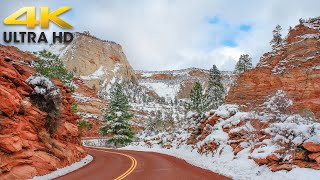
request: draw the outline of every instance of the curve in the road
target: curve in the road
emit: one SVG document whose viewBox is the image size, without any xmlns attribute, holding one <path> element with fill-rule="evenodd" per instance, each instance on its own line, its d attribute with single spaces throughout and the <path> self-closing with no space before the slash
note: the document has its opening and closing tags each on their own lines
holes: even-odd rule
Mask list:
<svg viewBox="0 0 320 180">
<path fill-rule="evenodd" d="M 66 180 L 71 180 L 75 179 L 80 180 L 115 180 L 113 179 L 120 180 L 124 179 L 133 180 L 165 180 L 230 180 L 230 178 L 221 175 L 192 165 L 183 160 L 168 155 L 151 152 L 132 151 L 124 150 L 107 149 L 87 148 L 89 154 L 93 156 L 94 160 L 86 166 L 57 179 Z"/>
<path fill-rule="evenodd" d="M 113 154 L 115 154 L 119 155 L 124 156 L 130 159 L 132 163 L 130 167 L 126 172 L 119 176 L 120 177 L 115 178 L 115 180 L 121 180 L 128 176 L 129 174 L 133 172 L 137 165 L 137 160 L 133 157 L 129 155 L 117 152 L 107 151 L 109 150 L 103 150 L 93 149 L 93 150 L 105 152 Z"/>
</svg>

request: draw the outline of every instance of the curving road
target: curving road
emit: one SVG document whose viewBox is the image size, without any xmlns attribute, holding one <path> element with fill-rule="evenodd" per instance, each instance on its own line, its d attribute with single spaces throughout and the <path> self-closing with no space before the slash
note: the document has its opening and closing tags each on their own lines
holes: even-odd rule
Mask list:
<svg viewBox="0 0 320 180">
<path fill-rule="evenodd" d="M 61 180 L 107 180 L 112 179 L 119 180 L 123 179 L 134 180 L 172 180 L 197 180 L 204 180 L 208 179 L 213 180 L 229 180 L 230 178 L 196 167 L 189 164 L 183 160 L 170 156 L 162 154 L 150 152 L 129 151 L 123 150 L 100 149 L 88 148 L 89 154 L 93 156 L 94 160 L 89 164 L 73 172 L 59 178 Z"/>
</svg>

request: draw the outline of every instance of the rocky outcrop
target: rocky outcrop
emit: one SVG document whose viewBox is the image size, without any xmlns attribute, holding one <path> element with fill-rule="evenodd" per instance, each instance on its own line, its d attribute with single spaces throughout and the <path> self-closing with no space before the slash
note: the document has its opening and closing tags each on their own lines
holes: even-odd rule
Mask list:
<svg viewBox="0 0 320 180">
<path fill-rule="evenodd" d="M 59 108 L 60 113 L 57 117 L 57 122 L 56 131 L 51 134 L 47 130 L 49 114 L 41 109 L 34 100 L 32 94 L 35 90 L 25 82 L 35 71 L 29 64 L 29 60 L 35 59 L 32 54 L 25 53 L 13 47 L 0 46 L 0 135 L 0 179 L 26 179 L 38 175 L 43 175 L 57 169 L 78 161 L 87 154 L 82 147 L 76 122 L 79 117 L 72 112 L 70 106 L 74 101 L 71 95 L 71 91 L 58 80 L 53 81 L 62 98 Z"/>
<path fill-rule="evenodd" d="M 51 46 L 48 50 L 59 56 L 63 61 L 67 69 L 72 72 L 83 80 L 85 84 L 94 89 L 102 95 L 109 94 L 110 84 L 114 83 L 117 79 L 125 81 L 128 80 L 135 80 L 135 74 L 124 53 L 120 45 L 110 41 L 101 40 L 87 33 L 75 33 L 72 43 L 63 45 L 55 45 Z"/>
<path fill-rule="evenodd" d="M 230 90 L 228 95 L 226 98 L 226 103 L 235 104 L 247 105 L 248 108 L 256 108 L 266 101 L 267 97 L 280 89 L 286 92 L 293 101 L 293 106 L 288 111 L 295 113 L 305 114 L 320 119 L 320 39 L 320 18 L 313 18 L 304 23 L 302 23 L 289 31 L 289 33 L 284 43 L 274 51 L 264 54 L 260 60 L 256 68 L 250 71 L 243 73 L 238 79 L 235 84 Z"/>
<path fill-rule="evenodd" d="M 103 112 L 107 107 L 108 102 L 105 100 L 98 97 L 97 94 L 96 90 L 91 88 L 84 84 L 84 81 L 79 78 L 75 78 L 73 79 L 77 87 L 76 87 L 74 93 L 73 91 L 73 96 L 76 102 L 77 106 L 76 110 L 78 115 L 82 118 L 81 119 L 80 121 L 84 121 L 88 123 L 81 124 L 85 126 L 79 126 L 80 134 L 83 137 L 100 137 L 100 131 L 99 129 L 102 124 L 102 120 L 104 112 Z"/>
<path fill-rule="evenodd" d="M 239 153 L 242 156 L 246 156 L 254 161 L 259 165 L 267 165 L 272 171 L 287 170 L 293 169 L 294 165 L 303 168 L 311 168 L 320 170 L 320 131 L 318 131 L 320 124 L 318 123 L 306 121 L 300 116 L 296 115 L 286 116 L 285 121 L 278 121 L 270 119 L 270 115 L 262 116 L 256 115 L 255 112 L 240 112 L 238 106 L 234 105 L 222 105 L 218 110 L 210 112 L 208 116 L 201 121 L 199 126 L 192 129 L 192 133 L 187 142 L 189 144 L 195 146 L 200 154 L 215 153 L 220 153 L 225 149 L 232 148 L 235 159 Z"/>
<path fill-rule="evenodd" d="M 9 58 L 17 60 L 19 61 L 30 62 L 35 59 L 35 56 L 32 54 L 28 52 L 25 52 L 21 51 L 17 48 L 13 46 L 5 46 L 0 44 L 0 53 L 1 57 L 5 58 L 7 57 L 11 57 Z"/>
</svg>

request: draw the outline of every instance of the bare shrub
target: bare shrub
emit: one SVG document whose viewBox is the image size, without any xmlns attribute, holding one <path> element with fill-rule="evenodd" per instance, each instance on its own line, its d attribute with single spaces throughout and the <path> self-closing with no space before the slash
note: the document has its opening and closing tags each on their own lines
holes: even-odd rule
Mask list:
<svg viewBox="0 0 320 180">
<path fill-rule="evenodd" d="M 33 92 L 31 94 L 31 99 L 39 108 L 41 110 L 48 113 L 46 125 L 46 128 L 50 134 L 54 133 L 57 127 L 59 119 L 61 103 L 62 101 L 62 96 L 59 90 L 51 80 L 39 74 L 35 74 L 27 79 L 26 82 L 33 88 Z"/>
<path fill-rule="evenodd" d="M 279 114 L 284 114 L 288 113 L 288 108 L 293 105 L 293 102 L 286 93 L 286 92 L 282 90 L 278 90 L 274 95 L 270 96 L 266 102 L 264 104 L 272 113 Z"/>
</svg>

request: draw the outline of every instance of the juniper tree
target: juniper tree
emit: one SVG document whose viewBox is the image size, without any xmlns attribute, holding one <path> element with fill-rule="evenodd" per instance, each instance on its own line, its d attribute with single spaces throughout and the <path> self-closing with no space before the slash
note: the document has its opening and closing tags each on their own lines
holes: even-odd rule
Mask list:
<svg viewBox="0 0 320 180">
<path fill-rule="evenodd" d="M 215 109 L 216 109 L 221 105 L 224 103 L 224 98 L 225 92 L 224 87 L 221 81 L 221 74 L 217 67 L 214 64 L 213 67 L 209 70 L 209 74 L 208 87 L 205 97 L 206 101 L 206 110 Z"/>
<path fill-rule="evenodd" d="M 253 68 L 252 63 L 252 59 L 248 54 L 244 54 L 242 55 L 241 55 L 235 67 L 234 74 L 240 74 L 247 71 L 252 69 Z"/>
<path fill-rule="evenodd" d="M 273 50 L 275 50 L 283 41 L 282 37 L 281 32 L 282 29 L 280 25 L 277 25 L 273 31 L 273 38 L 270 42 L 270 46 L 271 45 Z"/>
<path fill-rule="evenodd" d="M 203 93 L 203 89 L 200 83 L 198 82 L 196 82 L 195 86 L 193 88 L 190 93 L 190 101 L 191 102 L 187 103 L 186 108 L 188 110 L 195 111 L 199 113 L 205 110 L 205 98 Z"/>
<path fill-rule="evenodd" d="M 109 108 L 106 111 L 103 122 L 106 123 L 100 129 L 103 135 L 114 135 L 108 141 L 115 144 L 115 146 L 122 145 L 132 142 L 133 134 L 131 124 L 130 126 L 129 121 L 133 116 L 134 115 L 129 112 L 130 108 L 129 102 L 127 97 L 124 93 L 121 85 L 119 84 L 115 84 L 115 87 L 111 93 L 109 104 Z"/>
<path fill-rule="evenodd" d="M 303 18 L 300 18 L 299 21 L 300 25 L 301 25 L 306 22 L 305 21 Z"/>
</svg>

